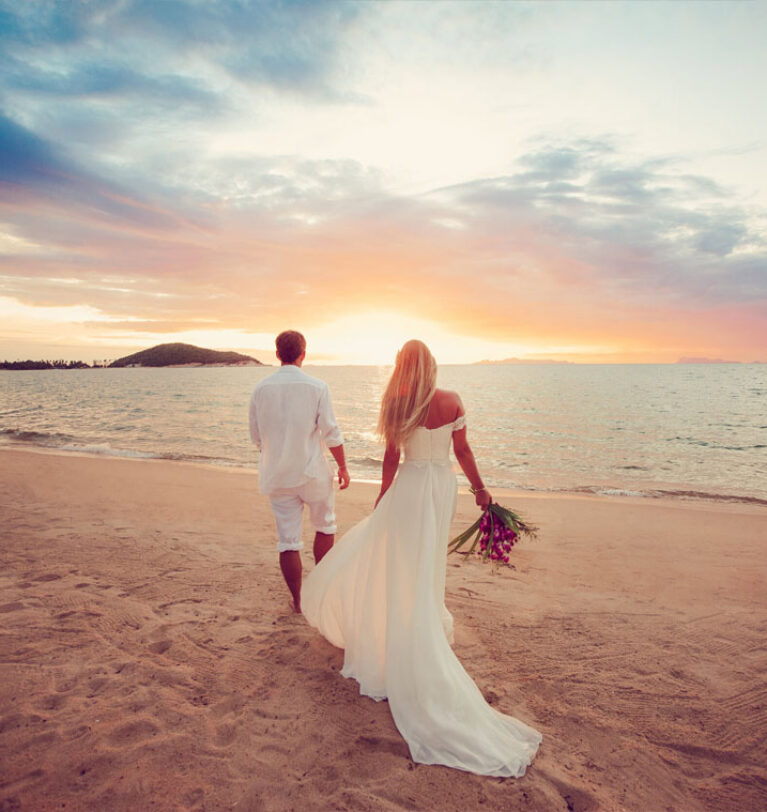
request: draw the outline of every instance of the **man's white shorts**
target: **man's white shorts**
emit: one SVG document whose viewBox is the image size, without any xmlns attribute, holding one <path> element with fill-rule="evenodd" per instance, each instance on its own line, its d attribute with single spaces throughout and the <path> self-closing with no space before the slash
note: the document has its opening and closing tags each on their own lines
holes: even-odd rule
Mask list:
<svg viewBox="0 0 767 812">
<path fill-rule="evenodd" d="M 330 473 L 327 479 L 313 479 L 301 486 L 293 488 L 276 490 L 269 495 L 270 501 L 278 532 L 278 552 L 303 549 L 301 538 L 301 531 L 304 505 L 308 505 L 311 524 L 316 532 L 331 534 L 336 533 L 336 523 L 334 511 L 334 498 L 333 477 Z"/>
</svg>

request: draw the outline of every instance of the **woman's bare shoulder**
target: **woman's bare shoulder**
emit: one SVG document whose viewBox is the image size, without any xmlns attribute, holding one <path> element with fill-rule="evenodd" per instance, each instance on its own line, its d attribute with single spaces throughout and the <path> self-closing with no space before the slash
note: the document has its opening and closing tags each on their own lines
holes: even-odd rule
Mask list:
<svg viewBox="0 0 767 812">
<path fill-rule="evenodd" d="M 450 390 L 437 389 L 434 396 L 437 400 L 441 412 L 452 412 L 453 414 L 448 416 L 455 416 L 464 412 L 463 404 L 458 393 Z"/>
</svg>

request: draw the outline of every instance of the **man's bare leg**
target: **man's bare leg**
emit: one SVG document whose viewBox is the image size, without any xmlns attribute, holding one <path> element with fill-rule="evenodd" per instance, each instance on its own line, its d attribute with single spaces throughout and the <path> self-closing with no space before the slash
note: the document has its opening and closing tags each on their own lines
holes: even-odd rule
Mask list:
<svg viewBox="0 0 767 812">
<path fill-rule="evenodd" d="M 300 552 L 296 550 L 289 550 L 279 553 L 280 565 L 283 576 L 292 596 L 292 603 L 295 612 L 300 613 L 301 609 L 300 601 L 302 577 L 302 566 Z"/>
<path fill-rule="evenodd" d="M 315 563 L 319 563 L 324 556 L 332 547 L 334 543 L 334 534 L 328 534 L 317 531 L 315 535 L 313 548 Z"/>
</svg>

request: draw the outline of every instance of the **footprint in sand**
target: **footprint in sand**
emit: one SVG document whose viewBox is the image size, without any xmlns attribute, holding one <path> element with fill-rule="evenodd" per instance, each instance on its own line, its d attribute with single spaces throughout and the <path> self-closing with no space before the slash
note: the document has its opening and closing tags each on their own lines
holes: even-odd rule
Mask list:
<svg viewBox="0 0 767 812">
<path fill-rule="evenodd" d="M 123 725 L 112 731 L 108 738 L 113 745 L 120 746 L 126 746 L 143 741 L 157 734 L 159 728 L 147 719 L 143 719 Z"/>
<path fill-rule="evenodd" d="M 8 603 L 0 606 L 0 613 L 8 613 L 20 610 L 24 608 L 24 604 L 19 601 Z"/>
<path fill-rule="evenodd" d="M 49 574 L 44 574 L 32 579 L 33 581 L 38 582 L 47 582 L 61 579 L 62 576 L 57 574 L 51 573 L 47 573 Z"/>
<path fill-rule="evenodd" d="M 159 654 L 163 654 L 171 648 L 172 642 L 169 640 L 161 640 L 156 642 L 152 643 L 147 647 L 152 653 Z"/>
<path fill-rule="evenodd" d="M 81 738 L 91 732 L 91 727 L 86 725 L 81 725 L 76 727 L 75 727 L 68 730 L 64 733 L 64 737 L 69 740 L 75 740 Z"/>
<path fill-rule="evenodd" d="M 13 713 L 0 718 L 0 734 L 1 734 L 8 730 L 21 727 L 25 717 L 18 713 Z"/>
<path fill-rule="evenodd" d="M 368 748 L 376 753 L 387 752 L 396 756 L 404 758 L 408 757 L 409 753 L 407 745 L 402 739 L 386 738 L 375 736 L 360 736 L 356 738 L 355 744 L 362 748 Z"/>
<path fill-rule="evenodd" d="M 59 694 L 50 694 L 40 699 L 41 700 L 34 705 L 35 709 L 52 711 L 53 710 L 58 710 L 66 704 L 68 698 Z"/>
<path fill-rule="evenodd" d="M 233 724 L 225 723 L 218 726 L 216 730 L 215 742 L 216 746 L 225 747 L 231 744 L 237 736 L 237 727 Z"/>
<path fill-rule="evenodd" d="M 211 709 L 213 715 L 219 718 L 231 715 L 236 715 L 240 713 L 242 709 L 246 704 L 245 698 L 239 694 L 235 694 L 225 699 L 218 703 Z"/>
<path fill-rule="evenodd" d="M 45 776 L 45 771 L 38 768 L 14 780 L 3 783 L 3 789 L 6 790 L 19 788 L 24 789 L 30 783 L 37 781 Z M 19 798 L 11 797 L 3 800 L 0 804 L 0 812 L 9 812 L 22 809 L 21 805 L 15 805 Z"/>
<path fill-rule="evenodd" d="M 96 676 L 90 678 L 88 681 L 86 697 L 88 698 L 92 698 L 101 693 L 104 688 L 109 686 L 112 684 L 112 680 L 105 676 Z"/>
<path fill-rule="evenodd" d="M 204 790 L 201 788 L 197 788 L 189 792 L 188 792 L 182 797 L 182 801 L 186 804 L 187 808 L 191 808 L 201 803 L 204 798 Z"/>
<path fill-rule="evenodd" d="M 596 812 L 600 807 L 596 798 L 588 792 L 565 781 L 539 770 L 539 773 L 549 780 L 560 794 L 565 802 L 568 812 Z"/>
</svg>

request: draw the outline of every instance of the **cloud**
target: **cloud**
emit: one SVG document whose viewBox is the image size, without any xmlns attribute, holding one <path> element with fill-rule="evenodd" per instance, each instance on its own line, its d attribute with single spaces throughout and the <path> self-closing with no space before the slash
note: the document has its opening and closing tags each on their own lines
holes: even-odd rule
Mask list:
<svg viewBox="0 0 767 812">
<path fill-rule="evenodd" d="M 175 223 L 172 215 L 155 207 L 132 191 L 80 168 L 75 162 L 69 161 L 57 148 L 7 117 L 0 114 L 0 150 L 4 158 L 0 168 L 0 191 L 3 207 L 13 206 L 14 215 L 24 219 L 25 203 L 43 205 L 54 220 L 58 213 L 79 214 L 92 222 L 104 219 L 117 223 L 122 227 L 131 226 L 142 228 L 172 228 Z"/>
<path fill-rule="evenodd" d="M 13 0 L 4 0 L 0 5 L 0 42 L 14 45 L 19 44 L 30 47 L 38 47 L 71 45 L 82 40 L 86 33 L 89 21 L 93 15 L 93 7 L 83 3 L 52 3 L 41 0 L 29 0 L 24 3 L 18 3 Z M 114 7 L 117 3 L 104 2 L 104 8 Z"/>
<path fill-rule="evenodd" d="M 503 249 L 511 264 L 514 257 L 525 257 L 533 245 L 539 256 L 558 257 L 559 272 L 616 291 L 629 291 L 646 301 L 674 300 L 678 304 L 712 305 L 724 301 L 735 302 L 767 297 L 767 239 L 749 224 L 750 214 L 736 205 L 726 191 L 709 179 L 680 172 L 678 159 L 632 164 L 618 157 L 611 148 L 592 145 L 584 149 L 577 145 L 543 147 L 519 161 L 521 171 L 505 176 L 471 182 L 440 191 L 441 197 L 463 206 L 474 229 L 492 236 L 495 251 Z"/>
<path fill-rule="evenodd" d="M 701 179 L 673 172 L 673 162 L 634 165 L 618 159 L 611 149 L 573 145 L 536 149 L 518 162 L 518 172 L 441 189 L 415 198 L 387 193 L 378 175 L 351 161 L 310 161 L 285 157 L 201 163 L 186 176 L 187 187 L 157 188 L 157 197 L 142 199 L 140 211 L 160 211 L 173 227 L 153 228 L 134 220 L 132 206 L 103 215 L 78 204 L 75 218 L 59 184 L 64 165 L 68 182 L 110 202 L 116 196 L 110 181 L 79 174 L 40 139 L 30 138 L 25 147 L 45 182 L 29 169 L 16 180 L 31 179 L 48 191 L 8 217 L 19 238 L 44 247 L 46 252 L 0 257 L 1 290 L 29 304 L 89 304 L 111 315 L 103 330 L 171 333 L 205 323 L 209 328 L 278 330 L 287 311 L 297 323 L 316 325 L 365 309 L 391 310 L 448 324 L 466 334 L 508 341 L 546 337 L 551 342 L 604 344 L 605 333 L 635 347 L 644 335 L 682 348 L 717 333 L 754 336 L 766 327 L 752 303 L 767 300 L 765 243 L 721 189 L 712 187 L 708 202 L 700 197 Z M 121 200 L 137 198 L 129 187 L 121 188 Z M 37 207 L 42 198 L 48 208 L 42 219 Z"/>
<path fill-rule="evenodd" d="M 0 3 L 0 92 L 6 114 L 0 118 L 0 226 L 9 236 L 0 242 L 0 292 L 31 305 L 90 305 L 114 319 L 102 329 L 173 331 L 203 322 L 219 328 L 273 330 L 288 312 L 313 325 L 370 307 L 395 310 L 449 324 L 462 332 L 507 340 L 546 336 L 557 343 L 602 342 L 607 334 L 635 345 L 642 335 L 682 342 L 692 335 L 736 333 L 754 335 L 765 325 L 756 312 L 740 323 L 735 315 L 767 301 L 767 245 L 759 211 L 748 211 L 727 188 L 673 155 L 650 160 L 629 158 L 608 138 L 538 139 L 497 172 L 419 194 L 392 193 L 383 172 L 355 160 L 307 159 L 294 153 L 289 128 L 275 155 L 259 150 L 283 104 L 295 104 L 297 125 L 313 133 L 311 111 L 325 110 L 324 133 L 344 129 L 347 119 L 326 126 L 344 102 L 359 103 L 351 43 L 358 28 L 366 33 L 354 46 L 373 41 L 377 27 L 394 20 L 381 57 L 386 68 L 401 31 L 406 33 L 410 64 L 417 67 L 425 29 L 409 27 L 410 5 L 343 2 L 155 2 L 45 3 Z M 497 42 L 512 41 L 507 23 L 524 28 L 530 9 L 499 5 L 468 29 L 469 4 L 448 20 L 436 3 L 414 13 L 438 28 L 430 55 L 447 65 L 454 45 L 471 64 L 481 65 L 486 49 L 464 43 L 467 31 L 498 29 Z M 523 47 L 508 58 L 492 57 L 494 69 L 525 61 Z M 444 96 L 461 110 L 460 94 Z"/>
<path fill-rule="evenodd" d="M 146 75 L 116 60 L 89 61 L 55 70 L 26 65 L 18 61 L 6 67 L 4 84 L 7 90 L 63 99 L 79 98 L 92 101 L 98 99 L 124 99 L 128 97 L 140 97 L 143 106 L 167 103 L 203 109 L 212 114 L 217 113 L 223 108 L 223 100 L 219 95 L 203 87 L 191 77 L 176 75 Z"/>
<path fill-rule="evenodd" d="M 186 75 L 191 56 L 198 66 L 195 78 L 200 80 L 200 65 L 216 68 L 238 81 L 327 98 L 344 96 L 338 87 L 337 60 L 345 32 L 358 16 L 361 5 L 343 0 L 256 0 L 252 2 L 182 2 L 175 0 L 130 0 L 126 2 L 54 3 L 29 0 L 22 4 L 6 2 L 0 6 L 0 39 L 15 58 L 25 61 L 31 69 L 28 74 L 15 70 L 9 75 L 8 86 L 15 90 L 74 96 L 144 91 L 198 104 L 211 92 L 198 86 Z"/>
</svg>

